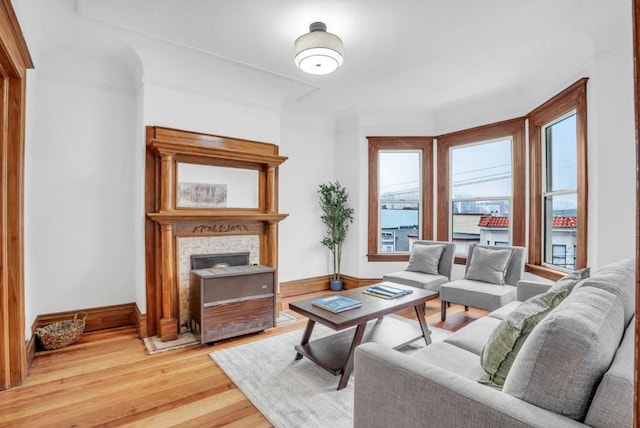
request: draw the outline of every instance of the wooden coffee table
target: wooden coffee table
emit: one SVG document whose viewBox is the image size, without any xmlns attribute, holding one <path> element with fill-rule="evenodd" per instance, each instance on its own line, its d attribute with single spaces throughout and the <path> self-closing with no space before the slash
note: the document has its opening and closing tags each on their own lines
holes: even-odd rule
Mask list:
<svg viewBox="0 0 640 428">
<path fill-rule="evenodd" d="M 430 333 L 424 317 L 424 303 L 438 297 L 438 293 L 393 283 L 395 287 L 410 289 L 414 293 L 389 300 L 362 293 L 369 286 L 338 292 L 337 294 L 361 301 L 363 306 L 336 314 L 329 311 L 312 305 L 313 298 L 290 303 L 290 309 L 307 317 L 308 321 L 300 344 L 295 347 L 297 353 L 294 360 L 299 360 L 304 356 L 335 375 L 342 374 L 337 389 L 342 389 L 347 385 L 353 366 L 353 360 L 355 349 L 359 344 L 371 341 L 381 343 L 394 348 L 398 348 L 423 337 L 428 346 L 431 342 Z M 311 342 L 309 340 L 316 322 L 340 332 Z M 412 307 L 415 311 L 420 326 L 394 317 L 383 318 L 385 316 Z"/>
</svg>

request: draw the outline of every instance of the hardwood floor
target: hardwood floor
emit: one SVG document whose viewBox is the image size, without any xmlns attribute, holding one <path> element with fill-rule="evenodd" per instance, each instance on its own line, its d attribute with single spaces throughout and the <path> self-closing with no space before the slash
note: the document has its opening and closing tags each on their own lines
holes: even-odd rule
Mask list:
<svg viewBox="0 0 640 428">
<path fill-rule="evenodd" d="M 144 345 L 132 327 L 84 334 L 79 342 L 62 350 L 40 352 L 36 356 L 27 380 L 22 386 L 0 393 L 0 426 L 37 427 L 112 427 L 119 426 L 246 427 L 267 427 L 271 425 L 211 359 L 208 354 L 213 351 L 302 328 L 307 321 L 296 314 L 297 320 L 277 327 L 266 332 L 229 340 L 212 346 L 197 346 L 151 355 L 147 354 Z M 447 322 L 441 323 L 439 313 L 439 299 L 427 303 L 427 324 L 454 331 L 487 313 L 473 308 L 466 313 L 462 307 L 454 305 L 448 310 Z M 289 301 L 330 293 L 326 291 L 283 300 L 283 306 L 287 308 Z M 415 320 L 415 314 L 408 310 L 400 314 Z"/>
</svg>

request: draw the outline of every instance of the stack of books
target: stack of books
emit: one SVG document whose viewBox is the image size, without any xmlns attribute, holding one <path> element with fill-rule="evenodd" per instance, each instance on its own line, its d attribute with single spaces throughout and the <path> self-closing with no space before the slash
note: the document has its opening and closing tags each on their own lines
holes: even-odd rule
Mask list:
<svg viewBox="0 0 640 428">
<path fill-rule="evenodd" d="M 413 291 L 409 289 L 405 289 L 394 286 L 392 283 L 387 282 L 383 282 L 372 286 L 363 291 L 363 293 L 387 299 L 392 299 L 412 293 Z"/>
<path fill-rule="evenodd" d="M 362 302 L 354 299 L 343 296 L 335 295 L 323 297 L 313 300 L 312 303 L 313 305 L 330 311 L 334 313 L 339 313 L 348 310 L 357 308 L 362 306 Z"/>
</svg>

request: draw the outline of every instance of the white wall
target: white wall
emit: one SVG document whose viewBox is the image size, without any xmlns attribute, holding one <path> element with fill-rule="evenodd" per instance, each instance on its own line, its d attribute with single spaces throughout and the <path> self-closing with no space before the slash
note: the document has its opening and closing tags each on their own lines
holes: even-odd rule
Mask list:
<svg viewBox="0 0 640 428">
<path fill-rule="evenodd" d="M 279 224 L 279 281 L 281 282 L 326 275 L 333 271 L 330 262 L 329 252 L 321 243 L 324 236 L 324 226 L 321 222 L 317 191 L 320 184 L 334 180 L 336 167 L 334 161 L 336 155 L 334 126 L 323 118 L 302 115 L 297 112 L 285 112 L 282 117 L 281 130 L 280 154 L 289 158 L 279 169 L 279 211 L 290 215 Z"/>
<path fill-rule="evenodd" d="M 632 49 L 630 44 L 597 56 L 588 86 L 588 134 L 589 146 L 588 150 L 589 174 L 589 226 L 588 261 L 590 265 L 599 266 L 624 258 L 635 258 L 635 237 L 636 229 L 635 146 Z"/>
<path fill-rule="evenodd" d="M 135 269 L 132 181 L 134 167 L 132 150 L 136 137 L 136 84 L 129 80 L 129 67 L 109 56 L 97 57 L 86 51 L 75 51 L 71 48 L 62 52 L 51 52 L 49 57 L 42 56 L 34 59 L 40 66 L 30 77 L 28 114 L 29 122 L 26 136 L 25 193 L 25 227 L 27 231 L 25 245 L 26 294 L 28 301 L 27 325 L 29 329 L 35 315 L 135 301 L 134 273 Z"/>
</svg>

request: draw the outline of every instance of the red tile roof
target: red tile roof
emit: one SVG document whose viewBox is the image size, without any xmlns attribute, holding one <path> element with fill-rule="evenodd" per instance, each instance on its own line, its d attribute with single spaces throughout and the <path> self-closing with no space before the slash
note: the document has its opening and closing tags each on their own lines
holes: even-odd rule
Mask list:
<svg viewBox="0 0 640 428">
<path fill-rule="evenodd" d="M 479 221 L 478 226 L 493 227 L 509 227 L 509 217 L 493 216 L 482 216 Z"/>
<path fill-rule="evenodd" d="M 503 227 L 505 228 L 509 226 L 509 218 L 502 216 L 482 216 L 479 221 L 478 226 L 483 227 Z M 553 228 L 577 228 L 577 217 L 573 216 L 553 216 Z"/>
</svg>

